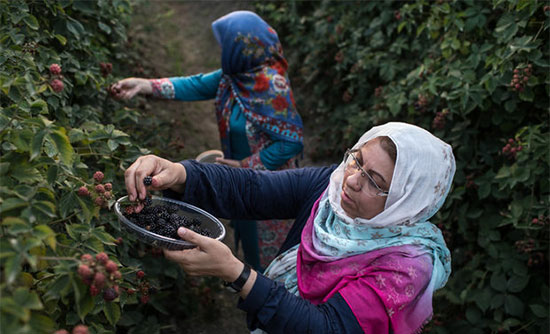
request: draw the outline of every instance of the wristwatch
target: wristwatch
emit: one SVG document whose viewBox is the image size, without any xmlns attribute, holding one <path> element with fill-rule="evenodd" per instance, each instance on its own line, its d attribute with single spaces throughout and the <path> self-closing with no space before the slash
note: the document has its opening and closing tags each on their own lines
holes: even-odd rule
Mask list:
<svg viewBox="0 0 550 334">
<path fill-rule="evenodd" d="M 231 291 L 235 292 L 236 293 L 240 292 L 245 284 L 249 277 L 251 272 L 251 268 L 248 264 L 244 263 L 244 266 L 242 271 L 239 276 L 235 281 L 231 282 L 224 282 L 224 286 Z"/>
</svg>

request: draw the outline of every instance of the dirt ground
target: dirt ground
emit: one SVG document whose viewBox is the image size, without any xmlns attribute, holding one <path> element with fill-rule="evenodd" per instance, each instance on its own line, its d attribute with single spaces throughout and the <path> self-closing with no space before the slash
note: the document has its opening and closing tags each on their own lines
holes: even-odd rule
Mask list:
<svg viewBox="0 0 550 334">
<path fill-rule="evenodd" d="M 234 10 L 253 9 L 250 1 L 149 1 L 137 2 L 136 10 L 129 34 L 140 51 L 141 67 L 145 68 L 142 77 L 154 78 L 191 75 L 199 73 L 207 73 L 220 68 L 220 48 L 212 33 L 211 24 L 214 20 Z M 157 137 L 143 145 L 160 156 L 176 161 L 192 158 L 206 150 L 220 148 L 219 135 L 215 117 L 213 100 L 192 102 L 153 100 L 155 99 L 138 99 L 146 120 L 152 120 L 154 127 L 163 130 Z M 236 308 L 237 297 L 228 290 L 214 295 L 219 315 L 212 320 L 206 321 L 202 318 L 185 319 L 185 323 L 179 323 L 177 332 L 198 334 L 221 333 L 227 334 L 248 333 L 245 321 L 246 313 Z M 319 165 L 321 162 L 313 163 L 308 154 L 310 147 L 306 127 L 305 146 L 301 166 Z M 232 230 L 226 220 L 227 235 L 224 241 L 239 258 L 243 259 L 242 251 L 235 252 Z"/>
<path fill-rule="evenodd" d="M 145 71 L 144 77 L 153 78 L 188 75 L 206 73 L 220 68 L 220 49 L 212 33 L 211 24 L 214 20 L 234 10 L 251 9 L 251 3 L 244 1 L 205 1 L 201 2 L 147 1 L 138 4 L 129 34 L 141 52 L 140 58 Z M 199 153 L 209 149 L 220 149 L 220 144 L 214 109 L 213 101 L 184 102 L 180 101 L 164 101 L 148 99 L 141 102 L 147 118 L 155 118 L 156 124 L 164 130 L 158 136 L 171 138 L 168 143 L 157 142 L 156 154 L 176 161 L 195 157 Z M 186 318 L 184 323 L 176 320 L 177 333 L 207 334 L 214 333 L 234 334 L 248 332 L 246 325 L 244 312 L 236 308 L 237 296 L 228 291 L 222 291 L 214 296 L 218 317 L 207 321 L 199 315 L 193 318 Z M 242 252 L 235 252 L 233 234 L 226 220 L 227 235 L 224 241 L 242 260 Z"/>
</svg>

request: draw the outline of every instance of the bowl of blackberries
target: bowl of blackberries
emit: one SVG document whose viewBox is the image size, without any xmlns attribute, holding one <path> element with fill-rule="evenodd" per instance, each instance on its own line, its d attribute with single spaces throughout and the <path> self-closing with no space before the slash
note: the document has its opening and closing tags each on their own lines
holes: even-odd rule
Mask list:
<svg viewBox="0 0 550 334">
<path fill-rule="evenodd" d="M 137 236 L 139 240 L 152 246 L 173 250 L 180 250 L 193 248 L 197 246 L 178 237 L 177 230 L 180 227 L 185 227 L 199 234 L 221 241 L 225 236 L 225 228 L 220 221 L 209 213 L 199 208 L 187 203 L 168 198 L 153 196 L 148 197 L 140 203 L 143 208 L 138 212 L 135 211 L 136 203 L 129 200 L 127 195 L 117 200 L 114 207 L 117 215 L 119 219 L 125 228 Z"/>
</svg>

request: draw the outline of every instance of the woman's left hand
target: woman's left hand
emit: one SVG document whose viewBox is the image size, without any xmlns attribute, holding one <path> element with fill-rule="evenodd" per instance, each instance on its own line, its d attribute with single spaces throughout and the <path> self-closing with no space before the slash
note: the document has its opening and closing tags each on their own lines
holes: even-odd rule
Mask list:
<svg viewBox="0 0 550 334">
<path fill-rule="evenodd" d="M 228 246 L 217 240 L 198 234 L 191 230 L 183 228 L 178 228 L 178 235 L 183 239 L 198 246 L 192 249 L 177 251 L 164 250 L 164 254 L 166 258 L 179 264 L 184 270 L 188 274 L 192 276 L 215 276 L 220 278 L 225 281 L 232 282 L 238 278 L 245 265 L 234 256 Z"/>
<path fill-rule="evenodd" d="M 227 165 L 233 167 L 241 167 L 240 161 L 231 159 L 220 158 L 216 158 L 216 162 L 222 164 Z"/>
</svg>

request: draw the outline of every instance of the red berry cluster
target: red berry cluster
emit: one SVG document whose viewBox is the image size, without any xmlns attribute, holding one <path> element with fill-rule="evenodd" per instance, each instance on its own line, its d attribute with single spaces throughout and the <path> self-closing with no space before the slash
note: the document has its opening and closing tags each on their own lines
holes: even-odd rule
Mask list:
<svg viewBox="0 0 550 334">
<path fill-rule="evenodd" d="M 380 86 L 376 88 L 374 94 L 375 92 L 375 97 L 380 97 L 382 95 L 383 91 L 383 87 L 381 86 Z"/>
<path fill-rule="evenodd" d="M 84 325 L 81 324 L 74 327 L 72 331 L 72 334 L 89 334 L 88 327 Z M 69 334 L 69 332 L 68 331 L 64 329 L 61 329 L 56 331 L 55 330 L 54 334 Z"/>
<path fill-rule="evenodd" d="M 427 97 L 422 94 L 419 94 L 418 97 L 417 101 L 413 104 L 415 110 L 421 113 L 425 112 L 426 108 L 427 104 L 428 106 L 428 101 Z"/>
<path fill-rule="evenodd" d="M 509 87 L 514 91 L 524 92 L 524 87 L 528 81 L 532 73 L 532 65 L 528 63 L 527 67 L 516 67 L 513 72 L 514 72 L 513 77 L 510 83 L 509 82 Z"/>
<path fill-rule="evenodd" d="M 105 63 L 101 62 L 100 65 L 100 67 L 101 73 L 103 77 L 107 77 L 112 71 L 112 63 Z"/>
<path fill-rule="evenodd" d="M 550 225 L 550 217 L 546 217 L 542 215 L 538 216 L 540 217 L 536 217 L 532 219 L 531 224 L 537 226 L 541 226 Z"/>
<path fill-rule="evenodd" d="M 446 116 L 448 115 L 449 111 L 448 109 L 444 109 L 443 111 L 439 112 L 437 112 L 435 117 L 434 118 L 432 123 L 432 127 L 435 129 L 440 130 L 444 128 L 446 123 Z"/>
<path fill-rule="evenodd" d="M 507 140 L 507 144 L 502 148 L 502 154 L 503 154 L 508 158 L 512 160 L 516 158 L 517 152 L 522 151 L 523 147 L 520 143 L 512 138 L 511 138 Z"/>
<path fill-rule="evenodd" d="M 95 205 L 105 208 L 108 207 L 108 201 L 113 198 L 112 188 L 112 184 L 108 183 L 102 184 L 104 178 L 104 174 L 100 171 L 96 171 L 93 176 L 94 182 L 96 183 L 94 187 L 89 187 L 85 185 L 80 187 L 77 192 L 79 196 L 84 197 L 92 196 Z"/>
<path fill-rule="evenodd" d="M 400 21 L 402 18 L 400 11 L 396 10 L 395 12 L 394 10 L 394 16 L 397 21 Z"/>
<path fill-rule="evenodd" d="M 546 12 L 550 12 L 550 5 L 547 5 L 543 7 L 543 10 L 546 14 Z"/>
<path fill-rule="evenodd" d="M 150 297 L 150 284 L 144 279 L 145 275 L 145 273 L 141 270 L 136 273 L 136 276 L 139 282 L 138 289 L 141 295 L 140 298 L 140 303 L 145 304 L 149 301 Z M 131 295 L 132 295 L 137 292 L 136 290 L 132 289 L 127 289 L 127 293 Z"/>
<path fill-rule="evenodd" d="M 107 254 L 103 252 L 100 252 L 93 258 L 91 254 L 83 254 L 81 257 L 81 263 L 78 268 L 78 273 L 84 283 L 89 286 L 90 293 L 93 297 L 103 291 L 103 297 L 105 301 L 111 301 L 118 297 L 119 293 L 119 286 L 115 283 L 122 278 L 122 274 L 118 270 L 118 265 L 113 261 L 109 259 Z"/>
<path fill-rule="evenodd" d="M 63 77 L 61 74 L 61 66 L 58 64 L 54 63 L 50 65 L 49 69 L 50 73 L 52 76 L 52 80 L 50 81 L 50 85 L 54 91 L 55 92 L 59 93 L 60 92 L 64 89 L 64 85 L 62 81 Z"/>
</svg>

